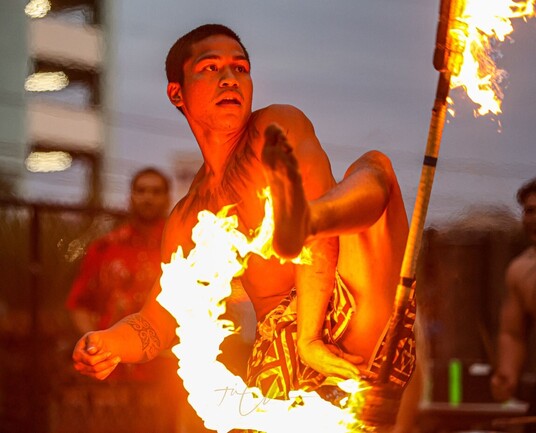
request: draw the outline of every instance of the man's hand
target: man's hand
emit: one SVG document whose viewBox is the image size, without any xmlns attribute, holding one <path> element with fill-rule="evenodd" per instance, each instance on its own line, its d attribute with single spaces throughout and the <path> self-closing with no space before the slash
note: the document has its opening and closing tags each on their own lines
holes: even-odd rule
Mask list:
<svg viewBox="0 0 536 433">
<path fill-rule="evenodd" d="M 364 375 L 364 371 L 358 368 L 359 365 L 366 367 L 363 363 L 364 359 L 360 356 L 345 353 L 335 345 L 327 344 L 320 340 L 314 340 L 304 344 L 298 344 L 298 351 L 301 359 L 304 363 L 325 376 L 330 377 L 334 376 L 346 379 L 353 379 L 358 380 L 362 379 Z"/>
<path fill-rule="evenodd" d="M 514 379 L 509 375 L 505 373 L 500 371 L 496 371 L 493 375 L 491 379 L 491 390 L 493 398 L 497 401 L 502 402 L 510 399 L 513 395 L 516 387 L 516 383 Z"/>
<path fill-rule="evenodd" d="M 86 334 L 79 340 L 75 346 L 72 357 L 74 364 L 74 369 L 84 375 L 98 379 L 103 380 L 109 376 L 121 360 L 119 356 L 115 356 L 107 347 L 105 340 L 106 331 L 99 331 L 95 332 L 90 332 Z"/>
</svg>

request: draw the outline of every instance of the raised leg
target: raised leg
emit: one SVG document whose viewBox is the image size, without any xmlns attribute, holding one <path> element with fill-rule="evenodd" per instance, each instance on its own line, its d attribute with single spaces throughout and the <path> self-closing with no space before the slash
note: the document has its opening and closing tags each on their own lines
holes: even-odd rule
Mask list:
<svg viewBox="0 0 536 433">
<path fill-rule="evenodd" d="M 278 255 L 285 258 L 293 258 L 299 254 L 306 238 L 309 233 L 310 214 L 309 207 L 303 190 L 302 181 L 297 161 L 288 142 L 284 133 L 277 125 L 274 124 L 265 129 L 265 142 L 262 154 L 262 159 L 266 177 L 272 192 L 274 212 L 274 221 L 275 225 L 274 232 L 273 246 Z"/>
</svg>

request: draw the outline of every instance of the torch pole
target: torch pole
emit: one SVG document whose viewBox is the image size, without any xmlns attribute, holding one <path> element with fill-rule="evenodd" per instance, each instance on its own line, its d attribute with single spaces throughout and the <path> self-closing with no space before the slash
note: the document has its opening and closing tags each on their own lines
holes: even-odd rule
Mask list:
<svg viewBox="0 0 536 433">
<path fill-rule="evenodd" d="M 439 72 L 439 76 L 429 129 L 422 170 L 402 264 L 399 283 L 397 287 L 394 305 L 394 309 L 387 335 L 382 362 L 377 380 L 379 384 L 388 384 L 393 365 L 393 361 L 403 325 L 403 321 L 413 285 L 416 279 L 417 262 L 420 250 L 424 226 L 429 203 L 447 110 L 451 76 L 453 72 L 457 73 L 461 67 L 464 44 L 463 34 L 465 29 L 463 23 L 457 22 L 457 17 L 461 16 L 461 9 L 463 5 L 463 0 L 441 0 L 434 56 L 434 66 Z M 450 31 L 454 24 L 457 33 Z"/>
<path fill-rule="evenodd" d="M 447 110 L 451 76 L 459 73 L 463 60 L 463 54 L 467 27 L 459 20 L 465 0 L 441 0 L 433 63 L 435 68 L 439 72 L 439 76 L 429 129 L 419 185 L 402 263 L 399 282 L 397 286 L 394 306 L 387 333 L 378 376 L 367 393 L 366 402 L 361 411 L 360 417 L 369 427 L 393 426 L 396 420 L 402 392 L 402 388 L 390 383 L 396 352 L 404 325 L 404 321 L 412 290 L 416 280 L 416 270 L 422 239 L 424 226 L 433 183 Z"/>
<path fill-rule="evenodd" d="M 381 364 L 377 379 L 372 383 L 372 387 L 367 391 L 366 402 L 361 411 L 360 418 L 370 427 L 378 428 L 382 426 L 394 425 L 398 411 L 402 392 L 402 388 L 394 385 L 389 381 L 393 367 L 396 351 L 404 325 L 404 320 L 411 293 L 415 280 L 417 261 L 421 244 L 424 225 L 429 202 L 447 109 L 447 99 L 450 86 L 450 73 L 446 71 L 440 71 L 430 125 L 417 196 L 415 203 L 402 264 L 399 283 L 397 287 L 394 305 L 394 311 L 391 318 L 382 355 Z"/>
<path fill-rule="evenodd" d="M 440 72 L 430 125 L 427 143 L 418 190 L 413 212 L 400 274 L 400 279 L 397 287 L 393 314 L 387 336 L 385 351 L 378 378 L 379 383 L 388 383 L 398 341 L 411 291 L 415 281 L 417 261 L 421 245 L 423 231 L 435 173 L 443 130 L 446 116 L 448 91 L 450 86 L 450 73 Z"/>
</svg>

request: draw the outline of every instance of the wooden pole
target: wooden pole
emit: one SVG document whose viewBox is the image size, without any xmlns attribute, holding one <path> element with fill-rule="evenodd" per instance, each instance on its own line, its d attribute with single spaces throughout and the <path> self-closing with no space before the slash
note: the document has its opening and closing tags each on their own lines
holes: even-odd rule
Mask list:
<svg viewBox="0 0 536 433">
<path fill-rule="evenodd" d="M 439 72 L 439 76 L 428 136 L 417 195 L 412 216 L 405 252 L 402 264 L 399 283 L 397 287 L 393 313 L 388 331 L 384 353 L 378 379 L 379 384 L 388 384 L 392 369 L 401 330 L 412 287 L 415 282 L 417 264 L 435 172 L 448 105 L 447 99 L 449 94 L 451 74 L 458 72 L 461 66 L 463 49 L 463 39 L 453 37 L 449 31 L 454 20 L 461 15 L 461 10 L 464 4 L 463 0 L 441 0 L 440 9 L 434 56 L 434 66 Z M 461 23 L 458 22 L 456 26 L 459 30 Z"/>
<path fill-rule="evenodd" d="M 393 312 L 388 329 L 379 372 L 377 378 L 366 392 L 365 403 L 359 415 L 361 420 L 368 426 L 378 428 L 385 426 L 391 426 L 395 423 L 403 389 L 390 382 L 396 353 L 404 326 L 404 319 L 416 277 L 417 262 L 420 250 L 425 222 L 431 193 L 448 106 L 447 100 L 450 88 L 450 79 L 452 74 L 457 74 L 462 65 L 464 46 L 464 24 L 458 21 L 464 6 L 464 0 L 441 0 L 433 65 L 439 72 L 439 76 L 429 129 L 418 190 L 413 212 L 400 274 L 400 280 L 397 286 Z M 449 32 L 453 24 L 456 28 L 457 32 Z"/>
<path fill-rule="evenodd" d="M 421 245 L 425 221 L 433 183 L 442 134 L 446 116 L 447 105 L 447 99 L 450 83 L 450 74 L 441 72 L 438 81 L 435 101 L 432 113 L 426 150 L 423 162 L 418 192 L 412 217 L 401 270 L 399 283 L 397 287 L 393 314 L 387 336 L 384 356 L 380 370 L 378 381 L 382 383 L 388 383 L 403 321 L 416 274 L 417 261 Z"/>
</svg>

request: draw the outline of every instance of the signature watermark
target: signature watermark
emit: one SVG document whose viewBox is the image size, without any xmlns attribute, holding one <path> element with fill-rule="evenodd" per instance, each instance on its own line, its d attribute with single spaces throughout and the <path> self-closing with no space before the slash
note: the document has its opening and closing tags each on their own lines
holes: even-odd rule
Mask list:
<svg viewBox="0 0 536 433">
<path fill-rule="evenodd" d="M 218 404 L 218 407 L 222 405 L 226 399 L 233 398 L 238 399 L 237 407 L 238 411 L 241 416 L 247 416 L 254 412 L 256 412 L 266 407 L 274 398 L 264 396 L 256 389 L 246 387 L 242 390 L 230 386 L 226 386 L 222 388 L 215 389 L 215 392 L 221 393 L 221 398 Z M 304 402 L 304 398 L 311 396 L 300 395 L 298 395 L 300 396 L 291 397 L 291 401 L 289 401 L 289 407 L 303 406 Z"/>
<path fill-rule="evenodd" d="M 222 393 L 222 397 L 218 404 L 218 407 L 222 405 L 225 399 L 230 398 L 238 398 L 238 411 L 241 416 L 246 416 L 258 410 L 261 406 L 265 406 L 273 399 L 268 397 L 263 396 L 254 390 L 246 387 L 242 390 L 232 387 L 226 386 L 226 387 L 217 389 L 214 391 Z"/>
</svg>

